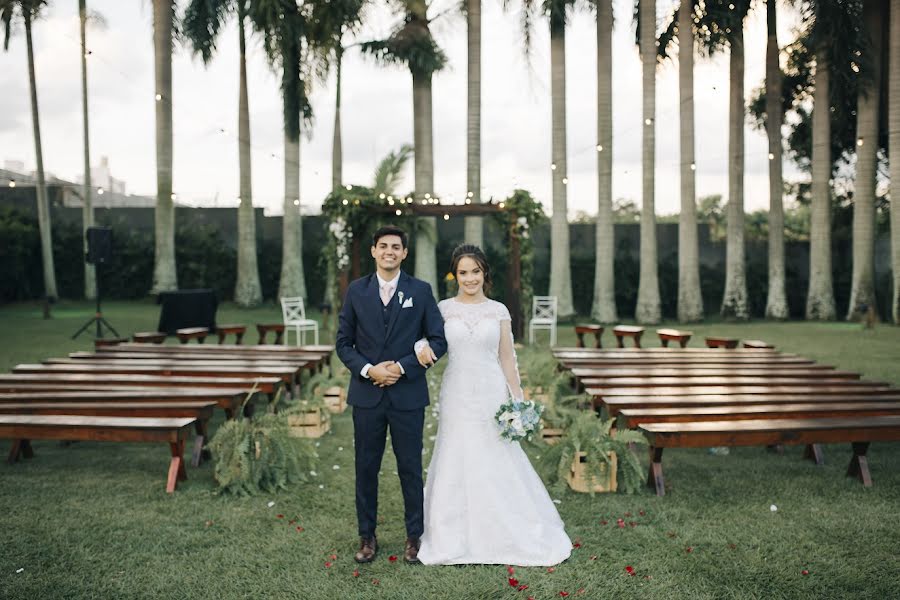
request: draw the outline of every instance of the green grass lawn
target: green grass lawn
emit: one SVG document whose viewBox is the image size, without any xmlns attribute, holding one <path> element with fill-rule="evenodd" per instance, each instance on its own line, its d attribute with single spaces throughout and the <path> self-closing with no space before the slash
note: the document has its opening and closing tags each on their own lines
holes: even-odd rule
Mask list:
<svg viewBox="0 0 900 600">
<path fill-rule="evenodd" d="M 783 457 L 758 448 L 734 448 L 729 456 L 712 456 L 702 450 L 669 450 L 663 461 L 671 491 L 661 499 L 644 490 L 635 495 L 554 494 L 571 539 L 580 543 L 570 559 L 552 572 L 542 568 L 516 568 L 515 577 L 529 589 L 519 593 L 508 586 L 505 566 L 413 567 L 387 559 L 403 550 L 402 502 L 393 457 L 388 450 L 383 467 L 379 558 L 354 576 L 355 525 L 351 413 L 336 416 L 332 432 L 320 440 L 321 463 L 311 481 L 284 492 L 241 498 L 216 496 L 211 465 L 188 469 L 188 478 L 171 497 L 163 492 L 169 452 L 163 446 L 85 443 L 64 447 L 54 442 L 35 442 L 36 458 L 12 466 L 0 465 L 0 598 L 467 598 L 559 598 L 562 591 L 588 598 L 898 598 L 900 526 L 900 444 L 874 443 L 869 454 L 874 486 L 869 489 L 844 476 L 850 447 L 826 446 L 826 465 L 817 467 L 801 459 L 801 447 L 789 447 Z M 713 323 L 692 327 L 697 347 L 706 333 L 768 340 L 778 347 L 900 386 L 900 328 L 885 326 L 863 331 L 857 324 L 757 323 Z M 53 320 L 44 321 L 36 304 L 0 307 L 0 328 L 6 341 L 0 348 L 0 369 L 92 346 L 88 335 L 72 342 L 70 335 L 93 313 L 89 303 L 64 303 L 55 307 Z M 159 307 L 151 303 L 109 303 L 104 314 L 121 333 L 155 329 Z M 246 312 L 225 304 L 219 311 L 219 322 L 278 321 L 281 312 L 273 306 Z M 426 429 L 426 465 L 437 421 L 429 414 Z M 570 326 L 560 330 L 561 344 L 574 341 Z M 651 330 L 645 345 L 657 345 Z"/>
</svg>

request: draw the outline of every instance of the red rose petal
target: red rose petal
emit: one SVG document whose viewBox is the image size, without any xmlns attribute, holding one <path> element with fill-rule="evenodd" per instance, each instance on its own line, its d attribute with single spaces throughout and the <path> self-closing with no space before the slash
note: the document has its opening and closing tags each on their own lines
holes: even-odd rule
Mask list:
<svg viewBox="0 0 900 600">
<path fill-rule="evenodd" d="M 635 575 L 635 571 L 633 567 L 629 565 L 625 567 L 626 572 L 630 575 L 633 576 Z"/>
<path fill-rule="evenodd" d="M 555 567 L 549 567 L 547 570 L 548 573 L 553 573 L 555 571 Z"/>
<path fill-rule="evenodd" d="M 518 587 L 519 583 L 520 582 L 516 579 L 512 577 L 508 578 L 508 582 L 511 587 Z"/>
<path fill-rule="evenodd" d="M 517 591 L 523 591 L 527 589 L 528 589 L 529 586 L 524 584 L 517 586 Z"/>
<path fill-rule="evenodd" d="M 579 589 L 576 593 L 576 595 L 581 595 L 585 593 L 585 588 L 579 588 Z"/>
<path fill-rule="evenodd" d="M 379 579 L 373 579 L 372 582 L 373 585 L 378 585 L 380 583 Z"/>
<path fill-rule="evenodd" d="M 304 528 L 300 526 L 298 526 L 297 528 L 296 526 L 296 531 L 299 532 L 303 532 L 304 530 Z"/>
<path fill-rule="evenodd" d="M 639 513 L 640 516 L 645 516 L 645 514 L 646 514 L 644 510 L 640 510 Z"/>
<path fill-rule="evenodd" d="M 617 523 L 618 528 L 624 528 L 625 526 L 625 525 L 624 521 L 619 520 Z"/>
<path fill-rule="evenodd" d="M 508 574 L 510 574 L 511 575 L 515 573 L 515 570 L 512 566 L 508 566 L 507 569 Z"/>
<path fill-rule="evenodd" d="M 394 561 L 395 563 L 398 559 L 399 558 L 395 555 L 392 555 L 390 556 L 389 557 L 389 561 L 393 563 Z"/>
<path fill-rule="evenodd" d="M 559 596 L 564 597 L 568 597 L 569 595 L 569 593 L 565 591 L 560 591 L 559 594 Z"/>
<path fill-rule="evenodd" d="M 573 545 L 573 548 L 581 548 L 582 545 L 580 541 L 576 541 Z"/>
<path fill-rule="evenodd" d="M 296 520 L 292 519 L 288 521 L 290 526 L 291 525 L 292 525 L 296 523 Z"/>
<path fill-rule="evenodd" d="M 608 521 L 606 520 L 601 520 L 600 523 L 602 525 L 607 525 L 608 523 Z"/>
<path fill-rule="evenodd" d="M 326 568 L 330 568 L 332 565 L 332 563 L 327 561 L 324 564 L 324 565 Z"/>
<path fill-rule="evenodd" d="M 284 517 L 284 515 L 282 514 L 278 514 L 275 516 L 279 519 L 283 519 Z"/>
<path fill-rule="evenodd" d="M 358 578 L 360 575 L 360 573 L 358 569 L 355 569 L 352 574 L 354 578 Z"/>
<path fill-rule="evenodd" d="M 632 521 L 630 521 L 629 524 L 630 527 L 634 527 L 636 526 L 636 522 Z"/>
<path fill-rule="evenodd" d="M 693 547 L 688 546 L 685 550 L 686 553 L 692 553 L 693 551 Z"/>
<path fill-rule="evenodd" d="M 801 574 L 805 576 L 808 575 L 809 575 L 809 571 L 805 569 L 801 571 Z"/>
</svg>

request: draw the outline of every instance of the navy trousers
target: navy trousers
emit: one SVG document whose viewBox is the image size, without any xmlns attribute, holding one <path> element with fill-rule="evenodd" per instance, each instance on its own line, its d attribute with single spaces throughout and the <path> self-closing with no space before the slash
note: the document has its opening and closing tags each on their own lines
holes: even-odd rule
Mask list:
<svg viewBox="0 0 900 600">
<path fill-rule="evenodd" d="M 390 429 L 393 450 L 396 458 L 404 503 L 406 532 L 408 537 L 421 537 L 424 530 L 424 496 L 422 466 L 423 434 L 425 407 L 409 410 L 397 410 L 391 406 L 389 394 L 385 394 L 381 402 L 373 408 L 353 407 L 354 437 L 355 445 L 356 503 L 359 531 L 360 537 L 373 537 L 376 531 L 378 496 L 379 474 L 386 443 L 386 432 Z"/>
</svg>

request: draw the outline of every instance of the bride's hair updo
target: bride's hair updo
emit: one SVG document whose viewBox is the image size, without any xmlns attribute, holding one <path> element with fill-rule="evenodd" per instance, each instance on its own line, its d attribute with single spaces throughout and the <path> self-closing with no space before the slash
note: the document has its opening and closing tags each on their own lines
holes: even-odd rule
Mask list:
<svg viewBox="0 0 900 600">
<path fill-rule="evenodd" d="M 492 284 L 491 270 L 486 257 L 482 249 L 475 245 L 469 244 L 461 244 L 456 247 L 453 252 L 451 258 L 450 272 L 456 277 L 459 263 L 462 258 L 466 257 L 470 258 L 476 262 L 483 272 L 484 278 L 484 292 L 487 293 L 490 291 Z"/>
</svg>

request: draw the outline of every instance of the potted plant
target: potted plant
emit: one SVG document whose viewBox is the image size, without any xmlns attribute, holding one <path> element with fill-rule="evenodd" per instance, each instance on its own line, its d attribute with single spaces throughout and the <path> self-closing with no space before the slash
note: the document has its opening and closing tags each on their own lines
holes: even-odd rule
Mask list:
<svg viewBox="0 0 900 600">
<path fill-rule="evenodd" d="M 629 444 L 647 444 L 645 438 L 635 430 L 613 430 L 615 419 L 603 421 L 592 411 L 578 414 L 570 423 L 557 443 L 544 447 L 539 458 L 539 468 L 547 479 L 549 485 L 560 487 L 564 481 L 575 491 L 594 493 L 616 491 L 620 485 L 628 493 L 632 493 L 640 487 L 642 482 L 642 469 L 637 457 L 629 448 Z"/>
<path fill-rule="evenodd" d="M 226 422 L 220 426 L 208 444 L 214 458 L 214 476 L 222 493 L 232 493 L 240 495 L 252 495 L 259 491 L 271 492 L 298 481 L 305 481 L 308 473 L 315 468 L 318 458 L 314 445 L 309 441 L 297 439 L 291 435 L 285 415 L 268 413 L 252 419 L 239 416 Z"/>
</svg>

